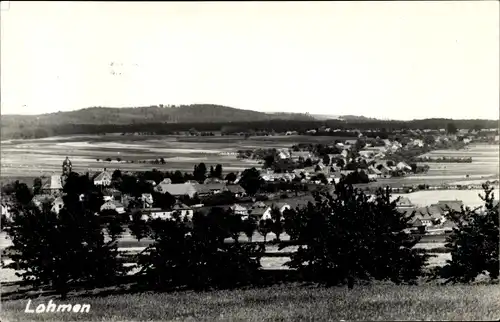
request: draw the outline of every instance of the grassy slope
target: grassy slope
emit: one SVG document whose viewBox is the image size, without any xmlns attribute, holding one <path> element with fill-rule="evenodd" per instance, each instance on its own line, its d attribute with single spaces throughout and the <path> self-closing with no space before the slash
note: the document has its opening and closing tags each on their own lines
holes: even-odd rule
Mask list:
<svg viewBox="0 0 500 322">
<path fill-rule="evenodd" d="M 82 321 L 179 320 L 243 320 L 248 321 L 283 320 L 301 321 L 306 319 L 325 320 L 498 320 L 500 316 L 500 287 L 496 285 L 445 286 L 433 285 L 409 286 L 399 286 L 379 284 L 371 286 L 360 286 L 349 292 L 345 287 L 325 288 L 288 284 L 278 286 L 244 290 L 229 290 L 197 293 L 188 291 L 169 293 L 142 293 L 96 297 L 72 297 L 65 303 L 87 303 L 91 305 L 91 312 L 86 314 L 51 313 L 36 315 L 28 315 L 23 312 L 28 300 L 2 301 L 1 321 L 27 321 L 32 319 L 38 321 Z M 49 298 L 32 299 L 32 306 L 48 302 Z M 64 303 L 55 299 L 54 303 Z"/>
</svg>

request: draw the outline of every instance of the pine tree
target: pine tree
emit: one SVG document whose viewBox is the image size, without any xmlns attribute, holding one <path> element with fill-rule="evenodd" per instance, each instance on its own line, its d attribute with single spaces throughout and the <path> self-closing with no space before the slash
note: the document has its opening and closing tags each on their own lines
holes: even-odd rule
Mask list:
<svg viewBox="0 0 500 322">
<path fill-rule="evenodd" d="M 456 226 L 453 230 L 452 234 L 448 237 L 446 247 L 451 248 L 452 259 L 448 261 L 447 265 L 441 269 L 440 273 L 442 277 L 446 278 L 446 282 L 471 282 L 479 275 L 487 272 L 492 280 L 498 279 L 500 267 L 499 266 L 499 212 L 498 203 L 494 199 L 493 188 L 486 184 L 483 185 L 484 195 L 480 196 L 485 203 L 483 209 L 475 209 L 465 208 L 458 212 L 451 211 L 447 216 Z"/>
<path fill-rule="evenodd" d="M 315 203 L 298 210 L 298 214 L 290 218 L 301 222 L 287 224 L 293 229 L 295 238 L 307 247 L 300 247 L 287 264 L 289 267 L 298 269 L 305 277 L 330 285 L 347 283 L 351 289 L 356 279 L 371 280 L 391 280 L 396 283 L 405 282 L 414 282 L 419 276 L 428 256 L 411 248 L 419 241 L 403 231 L 410 226 L 411 216 L 403 216 L 397 210 L 395 201 L 390 202 L 390 191 L 378 190 L 374 200 L 369 200 L 363 192 L 341 182 L 336 188 L 336 196 L 326 193 L 316 194 Z"/>
</svg>

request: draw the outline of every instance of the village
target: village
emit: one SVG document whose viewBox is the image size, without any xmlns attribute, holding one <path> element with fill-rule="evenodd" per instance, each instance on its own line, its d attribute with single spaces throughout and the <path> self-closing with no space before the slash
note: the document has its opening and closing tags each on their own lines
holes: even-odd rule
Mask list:
<svg viewBox="0 0 500 322">
<path fill-rule="evenodd" d="M 299 144 L 287 149 L 258 149 L 251 151 L 238 151 L 238 158 L 257 158 L 261 160 L 262 169 L 251 168 L 237 173 L 229 172 L 223 178 L 221 166 L 211 167 L 209 172 L 204 163 L 196 164 L 193 175 L 174 172 L 170 175 L 154 170 L 139 176 L 105 168 L 100 172 L 89 175 L 93 185 L 102 195 L 101 213 L 112 211 L 132 219 L 132 213 L 140 213 L 141 220 L 149 220 L 157 218 L 168 219 L 178 212 L 182 217 L 192 218 L 195 211 L 207 212 L 215 206 L 229 210 L 243 220 L 251 218 L 258 223 L 270 219 L 272 209 L 276 207 L 285 216 L 287 209 L 294 209 L 314 201 L 313 191 L 335 192 L 335 186 L 343 178 L 350 184 L 366 186 L 367 195 L 375 192 L 376 185 L 370 187 L 366 185 L 381 179 L 404 177 L 428 171 L 429 167 L 412 161 L 422 154 L 436 148 L 463 148 L 475 138 L 473 133 L 465 130 L 462 136 L 431 133 L 424 139 L 414 139 L 409 132 L 401 139 L 366 138 L 360 133 L 357 138 L 342 141 L 336 140 L 330 145 Z M 400 212 L 408 215 L 414 212 L 413 229 L 420 232 L 441 233 L 452 229 L 453 223 L 444 219 L 447 211 L 459 211 L 464 204 L 461 200 L 444 200 L 423 207 L 414 205 L 408 197 L 400 197 L 396 203 Z M 33 203 L 39 207 L 49 203 L 55 213 L 64 207 L 63 194 L 65 181 L 72 172 L 72 164 L 67 156 L 62 165 L 62 173 L 47 177 L 33 196 Z M 418 190 L 463 189 L 477 188 L 478 184 L 459 185 L 427 184 L 417 184 L 391 188 L 396 193 L 410 193 Z M 10 218 L 8 196 L 2 199 L 2 218 Z M 127 176 L 127 182 L 140 188 L 123 188 L 123 176 Z M 160 202 L 154 198 L 169 200 Z"/>
</svg>

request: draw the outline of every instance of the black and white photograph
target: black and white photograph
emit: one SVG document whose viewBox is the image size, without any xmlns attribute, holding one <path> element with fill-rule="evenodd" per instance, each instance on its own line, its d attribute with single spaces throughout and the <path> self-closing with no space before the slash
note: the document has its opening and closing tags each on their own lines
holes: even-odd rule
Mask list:
<svg viewBox="0 0 500 322">
<path fill-rule="evenodd" d="M 0 155 L 1 213 L 0 236 L 0 321 L 405 321 L 500 321 L 499 210 L 500 150 L 500 1 L 116 1 L 1 1 L 0 16 Z"/>
</svg>

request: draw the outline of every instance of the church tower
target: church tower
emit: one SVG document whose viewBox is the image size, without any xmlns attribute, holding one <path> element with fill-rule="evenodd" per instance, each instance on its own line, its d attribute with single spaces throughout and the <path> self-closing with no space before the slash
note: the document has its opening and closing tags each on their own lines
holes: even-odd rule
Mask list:
<svg viewBox="0 0 500 322">
<path fill-rule="evenodd" d="M 68 157 L 65 157 L 67 158 L 63 161 L 62 168 L 62 173 L 63 177 L 68 177 L 72 170 L 72 164 Z"/>
</svg>

